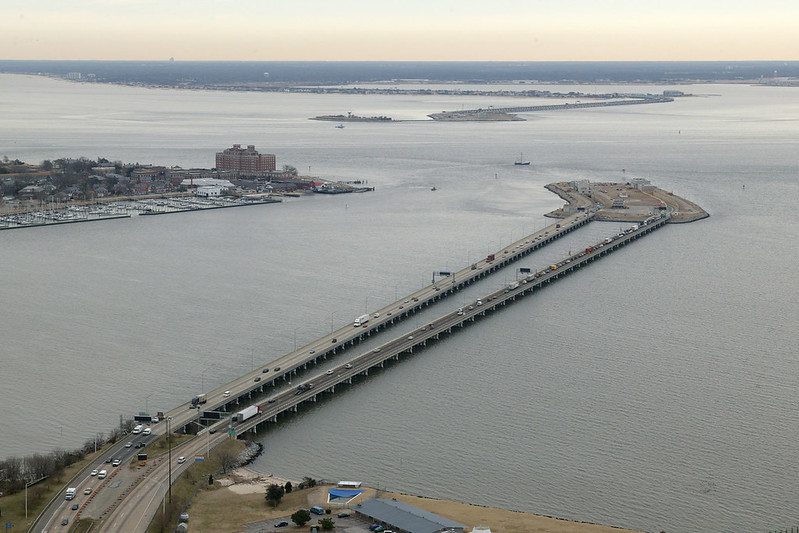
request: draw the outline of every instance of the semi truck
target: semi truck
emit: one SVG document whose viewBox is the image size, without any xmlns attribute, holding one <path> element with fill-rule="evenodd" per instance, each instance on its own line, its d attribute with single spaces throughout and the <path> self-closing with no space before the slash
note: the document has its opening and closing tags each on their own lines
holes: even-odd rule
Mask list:
<svg viewBox="0 0 799 533">
<path fill-rule="evenodd" d="M 250 406 L 236 413 L 232 418 L 232 422 L 242 422 L 247 420 L 251 418 L 257 414 L 260 414 L 261 410 L 260 406 Z"/>
<path fill-rule="evenodd" d="M 206 394 L 203 393 L 198 395 L 192 399 L 191 403 L 193 408 L 194 407 L 206 403 L 207 399 Z"/>
<path fill-rule="evenodd" d="M 359 327 L 365 325 L 369 320 L 369 316 L 367 313 L 356 318 L 354 322 L 354 327 Z"/>
</svg>

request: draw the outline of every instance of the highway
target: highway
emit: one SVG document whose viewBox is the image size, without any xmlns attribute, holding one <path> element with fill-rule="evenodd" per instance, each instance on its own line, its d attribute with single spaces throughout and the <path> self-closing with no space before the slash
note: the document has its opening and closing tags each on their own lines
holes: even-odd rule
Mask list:
<svg viewBox="0 0 799 533">
<path fill-rule="evenodd" d="M 308 378 L 292 387 L 262 398 L 254 404 L 260 407 L 261 413 L 239 423 L 231 423 L 229 418 L 216 422 L 213 428 L 220 430 L 211 436 L 209 429 L 204 429 L 199 437 L 174 450 L 172 466 L 174 478 L 191 463 L 176 465 L 176 456 L 181 455 L 191 458 L 228 438 L 227 429 L 230 424 L 238 435 L 251 430 L 266 422 L 276 422 L 280 414 L 296 411 L 301 403 L 316 401 L 318 395 L 324 392 L 334 393 L 336 385 L 351 383 L 357 376 L 368 376 L 370 369 L 381 367 L 390 359 L 395 359 L 447 334 L 523 296 L 534 292 L 565 275 L 594 261 L 664 225 L 668 218 L 650 220 L 604 240 L 543 270 L 530 274 L 519 281 L 477 299 L 461 308 L 452 309 L 410 332 L 405 333 L 338 365 L 324 373 Z M 169 463 L 164 457 L 151 462 L 145 475 L 124 487 L 118 487 L 110 493 L 113 498 L 118 492 L 124 496 L 101 516 L 103 520 L 99 531 L 143 532 L 154 515 L 166 489 Z M 234 395 L 224 397 L 221 387 L 208 402 L 223 405 L 230 402 Z M 252 392 L 249 380 L 252 376 L 258 377 L 258 373 L 252 373 L 227 386 L 232 387 L 237 385 Z M 61 514 L 56 513 L 48 524 L 58 524 L 68 506 L 61 505 Z M 187 403 L 183 408 L 188 415 L 185 420 L 198 417 L 197 413 Z M 519 243 L 514 243 L 509 249 L 519 253 Z M 416 293 L 421 303 L 425 290 Z M 162 431 L 166 424 L 160 423 L 154 427 Z M 234 411 L 242 409 L 247 405 L 239 404 Z M 279 375 L 284 379 L 287 373 Z"/>
<path fill-rule="evenodd" d="M 207 400 L 205 404 L 200 405 L 201 411 L 224 411 L 239 410 L 240 401 L 249 402 L 254 395 L 261 394 L 281 381 L 288 381 L 299 372 L 307 370 L 309 366 L 359 342 L 363 339 L 462 289 L 563 236 L 589 222 L 593 219 L 594 213 L 590 211 L 580 211 L 506 246 L 493 254 L 495 259 L 484 258 L 448 275 L 393 303 L 369 312 L 369 320 L 364 327 L 354 328 L 351 322 L 328 335 L 321 337 L 230 382 L 209 391 L 206 395 Z M 188 425 L 201 414 L 192 409 L 189 401 L 165 414 L 172 417 L 174 428 Z M 229 396 L 224 395 L 225 391 L 231 391 Z"/>
<path fill-rule="evenodd" d="M 252 398 L 276 386 L 280 380 L 287 381 L 319 360 L 324 359 L 395 323 L 548 244 L 592 220 L 594 213 L 590 211 L 579 212 L 508 245 L 493 254 L 446 276 L 395 302 L 369 313 L 370 319 L 363 327 L 354 328 L 351 322 L 343 327 L 207 393 L 207 401 L 196 410 L 187 402 L 168 412 L 173 430 L 184 427 L 193 432 L 204 429 L 191 422 L 198 421 L 204 411 L 237 411 L 252 402 Z M 75 500 L 67 501 L 60 495 L 36 523 L 36 530 L 50 530 L 66 518 L 71 522 L 79 517 L 108 518 L 107 513 L 117 513 L 117 499 L 124 495 L 124 509 L 133 504 L 132 496 L 142 489 L 132 484 L 139 482 L 115 473 L 130 469 L 109 467 L 109 478 L 100 483 L 89 472 L 110 464 L 88 466 L 68 485 L 79 489 Z M 333 374 L 315 378 L 314 387 L 299 394 L 294 388 L 278 394 L 272 404 L 263 403 L 261 419 L 276 419 L 277 414 L 308 400 L 314 400 L 319 390 L 329 390 L 342 381 L 350 381 L 355 375 L 368 374 L 369 368 L 414 347 L 432 336 L 438 328 L 450 328 L 452 319 L 449 312 L 447 320 L 439 319 L 434 331 L 420 332 L 411 339 L 403 337 L 388 342 L 377 352 L 370 352 L 354 359 L 351 368 L 337 367 Z M 138 450 L 124 447 L 125 442 L 151 441 L 164 433 L 166 423 L 152 424 L 152 435 L 146 438 L 141 435 L 127 435 L 109 451 L 108 456 L 122 459 L 124 467 Z M 245 431 L 255 425 L 252 419 L 236 430 Z M 481 310 L 464 312 L 465 318 L 471 318 Z M 83 495 L 84 487 L 93 487 L 92 495 Z M 80 504 L 77 512 L 71 509 L 73 503 Z M 181 449 L 180 454 L 189 456 L 192 452 Z M 125 509 L 123 515 L 131 514 Z"/>
</svg>

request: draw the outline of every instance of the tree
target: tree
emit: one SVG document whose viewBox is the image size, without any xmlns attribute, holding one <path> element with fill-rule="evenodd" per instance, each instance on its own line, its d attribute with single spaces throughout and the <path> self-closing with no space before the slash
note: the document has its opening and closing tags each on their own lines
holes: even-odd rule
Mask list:
<svg viewBox="0 0 799 533">
<path fill-rule="evenodd" d="M 284 492 L 287 494 L 291 493 L 293 489 L 293 487 L 290 481 L 287 481 L 284 487 Z"/>
<path fill-rule="evenodd" d="M 226 474 L 228 470 L 232 469 L 236 466 L 237 462 L 237 456 L 233 452 L 228 449 L 221 449 L 217 451 L 217 458 L 222 469 L 223 474 Z"/>
<path fill-rule="evenodd" d="M 277 507 L 281 500 L 284 495 L 284 488 L 277 484 L 271 483 L 267 488 L 265 497 L 268 504 L 273 507 Z"/>
<path fill-rule="evenodd" d="M 305 476 L 303 479 L 304 486 L 308 488 L 311 488 L 316 486 L 317 482 L 315 479 L 308 476 Z"/>
<path fill-rule="evenodd" d="M 310 512 L 306 509 L 300 509 L 291 515 L 291 519 L 296 525 L 301 527 L 310 521 L 311 517 Z"/>
<path fill-rule="evenodd" d="M 333 519 L 329 517 L 325 517 L 327 518 L 319 519 L 318 523 L 322 530 L 326 531 L 330 531 L 334 529 L 335 525 L 335 523 Z"/>
</svg>

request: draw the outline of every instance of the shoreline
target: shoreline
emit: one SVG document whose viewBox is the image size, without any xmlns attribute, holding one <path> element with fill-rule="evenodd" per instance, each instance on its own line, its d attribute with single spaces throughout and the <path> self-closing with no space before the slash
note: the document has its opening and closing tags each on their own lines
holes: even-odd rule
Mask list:
<svg viewBox="0 0 799 533">
<path fill-rule="evenodd" d="M 269 483 L 284 485 L 289 480 L 295 488 L 299 482 L 282 478 L 271 474 L 265 475 L 246 467 L 237 467 L 226 476 L 216 479 L 220 489 L 227 489 L 227 497 L 218 490 L 200 491 L 187 512 L 203 521 L 204 525 L 213 527 L 218 531 L 240 531 L 249 525 L 286 516 L 298 508 L 316 505 L 333 509 L 334 513 L 356 508 L 359 502 L 376 498 L 396 499 L 424 510 L 466 525 L 466 532 L 479 525 L 491 527 L 491 531 L 509 533 L 528 533 L 536 531 L 555 533 L 617 533 L 638 531 L 617 526 L 600 524 L 490 506 L 391 491 L 380 490 L 373 487 L 362 487 L 365 492 L 347 504 L 329 504 L 326 499 L 327 489 L 336 485 L 321 483 L 315 487 L 301 491 L 295 490 L 292 494 L 301 498 L 293 504 L 272 509 L 264 506 L 259 510 L 253 508 L 254 497 L 261 501 Z M 242 522 L 234 527 L 221 523 L 209 524 L 217 499 L 224 500 L 229 507 L 229 514 L 239 516 Z"/>
</svg>

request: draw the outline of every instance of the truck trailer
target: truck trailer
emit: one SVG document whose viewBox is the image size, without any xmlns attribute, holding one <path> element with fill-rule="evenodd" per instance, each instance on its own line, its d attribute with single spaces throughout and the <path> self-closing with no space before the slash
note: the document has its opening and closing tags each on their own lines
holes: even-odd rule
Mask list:
<svg viewBox="0 0 799 533">
<path fill-rule="evenodd" d="M 202 404 L 206 403 L 207 399 L 206 394 L 203 393 L 198 395 L 192 399 L 191 403 L 192 407 L 196 407 L 200 404 Z"/>
<path fill-rule="evenodd" d="M 261 410 L 260 406 L 250 406 L 238 412 L 233 416 L 232 420 L 239 423 L 247 420 L 251 418 L 257 414 L 260 414 Z"/>
<path fill-rule="evenodd" d="M 354 327 L 359 327 L 365 325 L 369 320 L 369 316 L 368 314 L 364 314 L 355 319 L 354 323 Z"/>
</svg>

